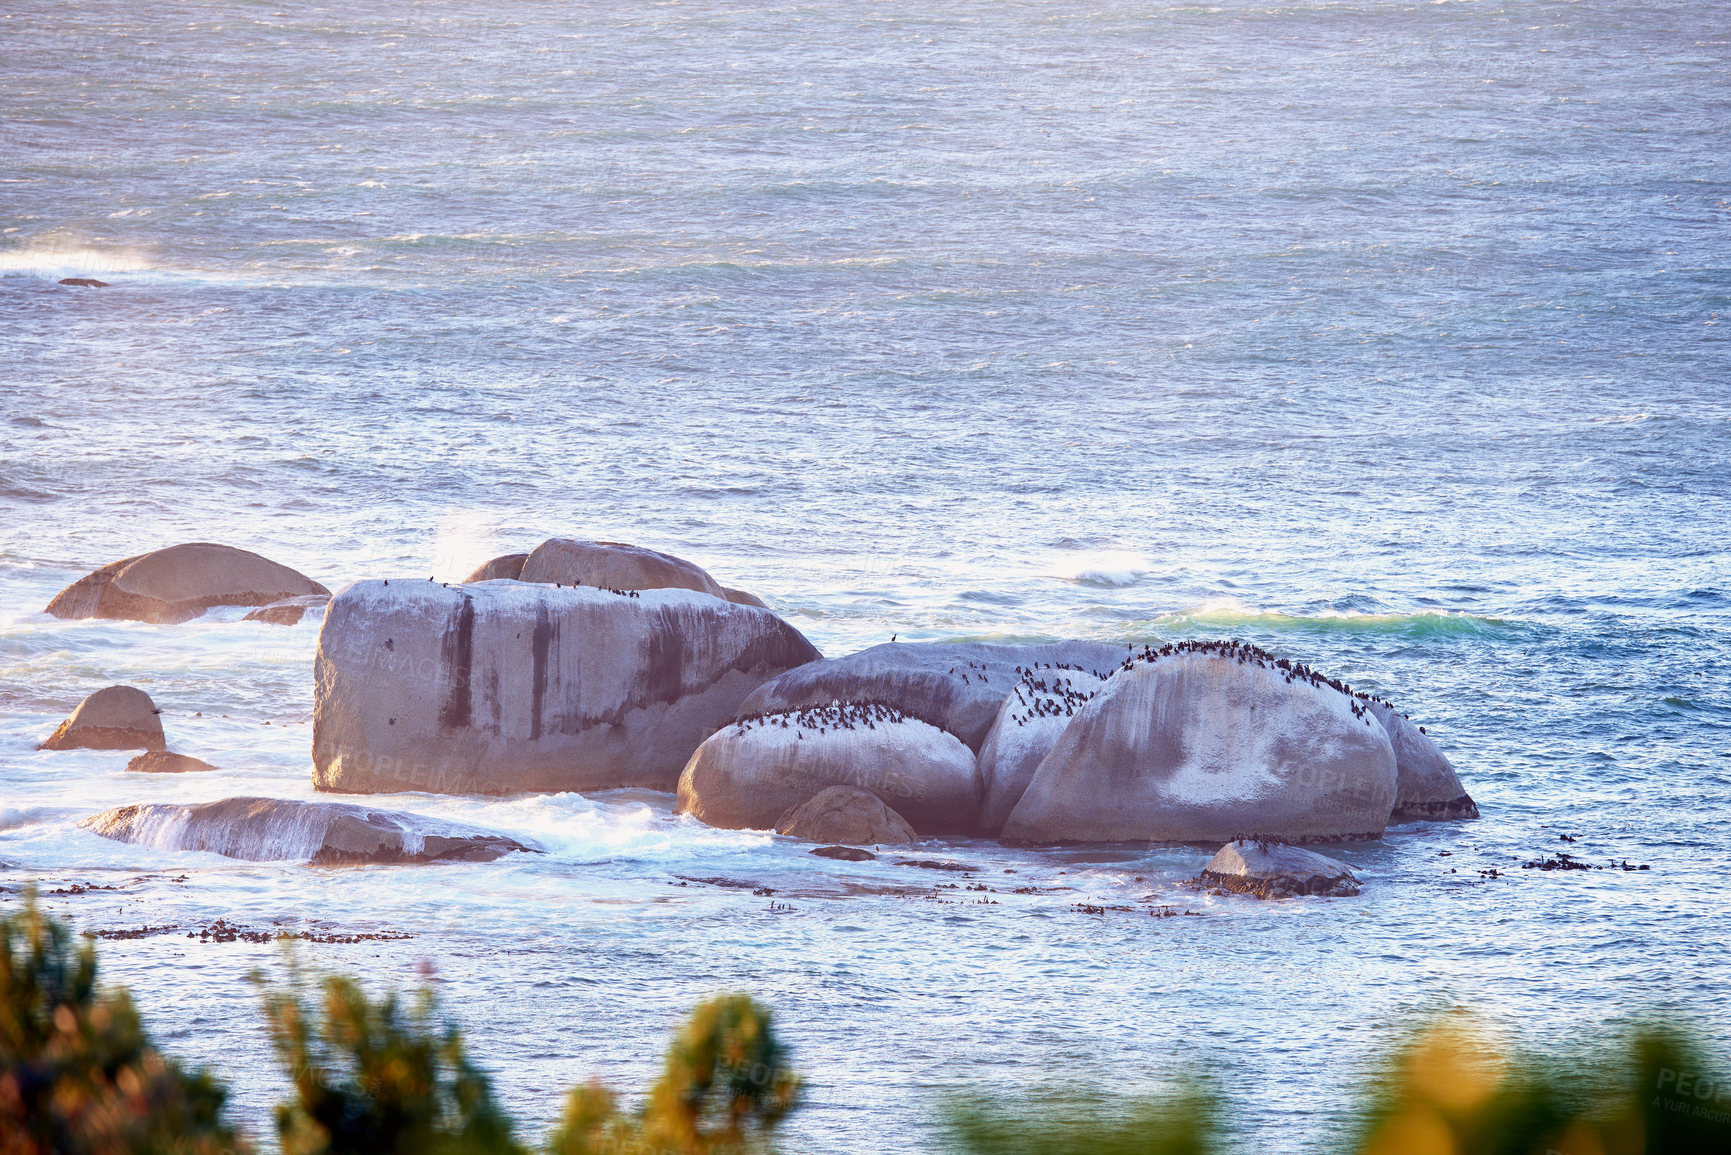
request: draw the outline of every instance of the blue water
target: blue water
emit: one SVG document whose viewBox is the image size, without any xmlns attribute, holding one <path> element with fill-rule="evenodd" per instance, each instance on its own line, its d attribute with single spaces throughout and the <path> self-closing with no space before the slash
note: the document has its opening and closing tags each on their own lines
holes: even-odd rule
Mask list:
<svg viewBox="0 0 1731 1155">
<path fill-rule="evenodd" d="M 413 934 L 403 941 L 307 947 L 310 961 L 407 984 L 423 959 L 508 1103 L 537 1131 L 581 1078 L 643 1087 L 682 1011 L 713 989 L 749 988 L 774 1006 L 812 1091 L 786 1130 L 789 1152 L 935 1151 L 932 1114 L 945 1089 L 1072 1082 L 1144 1091 L 1205 1064 L 1223 1069 L 1247 1150 L 1309 1152 L 1332 1135 L 1352 1103 L 1339 1093 L 1416 1012 L 1458 1000 L 1536 1048 L 1663 1005 L 1730 1039 L 1731 628 L 1731 16 L 1722 5 L 1644 3 L 796 4 L 377 4 L 309 12 L 233 2 L 102 4 L 11 0 L 0 15 L 0 882 L 122 886 L 47 903 L 88 929 L 173 925 L 177 933 L 103 944 L 105 974 L 132 987 L 168 1049 L 233 1081 L 237 1117 L 262 1134 L 281 1084 L 264 1058 L 249 971 L 273 948 L 185 939 L 208 922 Z M 265 628 L 226 610 L 178 628 L 52 620 L 39 611 L 57 589 L 98 564 L 183 539 L 255 548 L 334 586 L 366 576 L 451 576 L 554 533 L 633 541 L 682 554 L 762 597 L 832 655 L 890 638 L 1246 638 L 1393 698 L 1444 745 L 1486 816 L 1477 823 L 1404 828 L 1345 854 L 1368 880 L 1360 899 L 1263 905 L 1183 890 L 1204 856 L 1184 849 L 1098 854 L 939 848 L 1042 893 L 969 909 L 893 865 L 816 863 L 797 844 L 675 820 L 664 795 L 382 799 L 538 840 L 549 856 L 463 868 L 320 870 L 121 847 L 74 826 L 106 805 L 254 793 L 309 797 L 312 624 Z M 223 767 L 194 779 L 127 777 L 117 755 L 33 750 L 81 696 L 112 680 L 145 686 L 163 708 L 172 746 Z M 1649 873 L 1520 871 L 1569 834 L 1580 857 L 1650 862 Z M 1155 893 L 1204 917 L 1137 921 L 1073 908 Z M 761 881 L 795 912 L 738 889 L 678 883 L 677 874 Z"/>
</svg>

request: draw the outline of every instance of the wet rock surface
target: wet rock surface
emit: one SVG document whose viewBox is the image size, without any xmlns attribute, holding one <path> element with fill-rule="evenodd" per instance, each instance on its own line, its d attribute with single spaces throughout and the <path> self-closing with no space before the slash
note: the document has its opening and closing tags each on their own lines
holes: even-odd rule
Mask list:
<svg viewBox="0 0 1731 1155">
<path fill-rule="evenodd" d="M 214 771 L 218 767 L 191 756 L 163 751 L 151 751 L 135 757 L 128 762 L 126 770 L 130 772 L 155 773 L 184 773 Z"/>
<path fill-rule="evenodd" d="M 105 838 L 166 850 L 205 851 L 250 861 L 302 861 L 324 865 L 450 861 L 481 862 L 533 848 L 505 836 L 411 814 L 340 803 L 321 803 L 239 796 L 210 803 L 128 805 L 105 811 L 78 824 Z"/>
<path fill-rule="evenodd" d="M 1197 882 L 1260 898 L 1285 898 L 1305 895 L 1340 897 L 1360 894 L 1358 879 L 1346 864 L 1313 851 L 1286 844 L 1263 841 L 1235 841 L 1221 848 L 1200 874 Z"/>
<path fill-rule="evenodd" d="M 308 613 L 321 613 L 331 600 L 327 594 L 313 594 L 299 597 L 280 600 L 247 613 L 242 620 L 287 626 L 299 624 Z"/>
<path fill-rule="evenodd" d="M 803 803 L 785 812 L 773 827 L 780 834 L 812 841 L 834 843 L 859 843 L 875 845 L 912 843 L 918 837 L 906 820 L 869 791 L 855 786 L 840 785 L 826 788 Z"/>
<path fill-rule="evenodd" d="M 153 751 L 165 750 L 166 742 L 159 711 L 147 693 L 133 686 L 108 686 L 86 697 L 39 748 L 46 750 L 93 749 L 104 750 L 143 749 Z"/>
</svg>

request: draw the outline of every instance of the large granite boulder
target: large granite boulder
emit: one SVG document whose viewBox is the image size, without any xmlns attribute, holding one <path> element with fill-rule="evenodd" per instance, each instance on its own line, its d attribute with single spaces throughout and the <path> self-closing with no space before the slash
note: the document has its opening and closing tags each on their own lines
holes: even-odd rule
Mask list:
<svg viewBox="0 0 1731 1155">
<path fill-rule="evenodd" d="M 108 564 L 67 587 L 50 602 L 45 611 L 60 618 L 128 619 L 170 625 L 197 617 L 216 606 L 260 606 L 288 598 L 330 593 L 325 587 L 294 570 L 251 552 L 210 543 L 193 543 L 174 546 Z"/>
<path fill-rule="evenodd" d="M 538 545 L 526 559 L 518 579 L 524 582 L 592 586 L 607 589 L 642 590 L 670 588 L 695 590 L 726 601 L 724 589 L 701 567 L 672 555 L 628 544 L 553 538 Z"/>
<path fill-rule="evenodd" d="M 635 785 L 671 791 L 697 745 L 731 719 L 740 701 L 765 680 L 820 655 L 798 631 L 766 610 L 740 606 L 688 590 L 661 589 L 616 593 L 594 587 L 568 588 L 504 581 L 446 588 L 438 582 L 399 580 L 357 582 L 339 593 L 328 608 L 315 661 L 314 783 L 321 790 L 360 792 L 415 790 L 454 793 L 595 790 Z"/>
<path fill-rule="evenodd" d="M 1396 758 L 1397 788 L 1391 823 L 1426 820 L 1475 819 L 1480 815 L 1472 798 L 1467 794 L 1452 765 L 1433 740 L 1389 703 L 1378 698 L 1366 700 L 1367 707 L 1389 734 Z"/>
<path fill-rule="evenodd" d="M 39 748 L 46 750 L 94 749 L 107 750 L 135 749 L 164 750 L 166 743 L 160 713 L 147 693 L 132 686 L 108 686 L 86 697 Z"/>
<path fill-rule="evenodd" d="M 878 703 L 834 703 L 804 710 L 749 717 L 714 734 L 695 751 L 678 782 L 678 809 L 713 826 L 769 830 L 781 817 L 833 785 L 855 786 L 870 792 L 922 834 L 966 833 L 977 819 L 978 801 L 974 755 L 955 736 Z"/>
<path fill-rule="evenodd" d="M 513 553 L 493 558 L 479 566 L 464 579 L 465 584 L 499 579 L 519 580 L 529 555 L 525 553 Z"/>
<path fill-rule="evenodd" d="M 912 826 L 871 792 L 858 786 L 841 785 L 828 787 L 782 815 L 773 828 L 779 834 L 822 843 L 881 844 L 901 844 L 915 842 L 918 836 Z"/>
<path fill-rule="evenodd" d="M 254 610 L 244 616 L 243 621 L 260 621 L 272 624 L 291 626 L 299 624 L 308 613 L 321 614 L 330 601 L 329 594 L 312 594 L 299 597 L 281 600 Z"/>
<path fill-rule="evenodd" d="M 979 823 L 980 831 L 993 837 L 1001 831 L 1044 758 L 1050 753 L 1077 710 L 1086 704 L 1100 688 L 1104 678 L 1086 670 L 1039 669 L 1026 669 L 1010 693 L 979 752 L 978 762 L 982 801 Z"/>
<path fill-rule="evenodd" d="M 106 838 L 163 850 L 205 851 L 250 861 L 305 861 L 317 864 L 401 863 L 444 861 L 488 861 L 509 852 L 533 849 L 508 837 L 417 815 L 346 804 L 249 797 L 237 797 L 209 803 L 128 805 L 105 811 L 81 822 L 80 826 Z"/>
<path fill-rule="evenodd" d="M 1246 836 L 1300 842 L 1381 837 L 1395 800 L 1395 756 L 1387 733 L 1358 699 L 1336 685 L 1245 645 L 1188 642 L 1158 651 L 1143 651 L 1109 679 L 1069 723 L 1009 816 L 1001 837 L 1022 843 L 1154 841 L 1222 843 Z"/>
<path fill-rule="evenodd" d="M 1003 704 L 1025 669 L 1046 673 L 1108 673 L 1128 655 L 1123 648 L 1077 640 L 1041 645 L 1016 645 L 981 643 L 885 643 L 844 657 L 812 663 L 767 682 L 740 706 L 740 716 L 787 711 L 839 702 L 880 702 L 953 734 L 974 751 L 979 752 Z"/>
<path fill-rule="evenodd" d="M 1197 882 L 1261 898 L 1279 898 L 1303 895 L 1352 896 L 1361 893 L 1358 879 L 1344 862 L 1295 846 L 1264 841 L 1235 841 L 1224 846 L 1205 867 Z"/>
</svg>

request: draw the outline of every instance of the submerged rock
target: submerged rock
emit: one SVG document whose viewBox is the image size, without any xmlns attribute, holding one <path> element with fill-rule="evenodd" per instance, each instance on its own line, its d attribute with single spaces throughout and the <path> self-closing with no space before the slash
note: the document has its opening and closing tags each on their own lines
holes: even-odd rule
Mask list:
<svg viewBox="0 0 1731 1155">
<path fill-rule="evenodd" d="M 281 600 L 252 611 L 244 616 L 244 621 L 258 621 L 287 626 L 297 625 L 308 612 L 322 613 L 330 599 L 329 594 L 313 594 L 305 596 Z"/>
<path fill-rule="evenodd" d="M 1204 868 L 1197 881 L 1261 898 L 1277 898 L 1301 895 L 1352 896 L 1361 893 L 1357 878 L 1344 862 L 1304 849 L 1280 843 L 1256 841 L 1235 841 L 1224 846 Z"/>
<path fill-rule="evenodd" d="M 212 607 L 234 605 L 259 606 L 289 598 L 330 593 L 324 586 L 291 569 L 248 551 L 207 543 L 192 543 L 174 546 L 110 563 L 67 587 L 50 602 L 45 611 L 60 618 L 84 619 L 91 618 L 136 620 L 159 624 L 174 624 L 198 617 Z"/>
<path fill-rule="evenodd" d="M 1090 672 L 1043 669 L 1026 671 L 1006 699 L 979 753 L 978 763 L 983 802 L 979 822 L 980 831 L 992 837 L 1000 833 L 1042 761 L 1050 753 L 1077 710 L 1093 697 L 1105 680 Z"/>
<path fill-rule="evenodd" d="M 1396 776 L 1394 754 L 1387 733 L 1356 698 L 1315 675 L 1304 674 L 1251 647 L 1213 643 L 1189 643 L 1157 653 L 1145 650 L 1109 679 L 1075 715 L 1033 777 L 1002 830 L 1005 841 L 1025 843 L 1149 841 L 1222 842 L 1248 836 L 1295 842 L 1380 838 L 1394 803 Z"/>
<path fill-rule="evenodd" d="M 199 759 L 186 755 L 157 750 L 138 755 L 128 762 L 126 770 L 130 772 L 161 773 L 180 773 L 214 771 L 216 767 Z"/>
<path fill-rule="evenodd" d="M 1476 819 L 1480 813 L 1460 781 L 1452 765 L 1433 740 L 1391 705 L 1379 699 L 1369 699 L 1367 707 L 1389 734 L 1395 755 L 1397 774 L 1396 798 L 1390 821 L 1394 823 L 1419 820 Z"/>
<path fill-rule="evenodd" d="M 1070 641 L 1041 645 L 1012 645 L 981 643 L 886 643 L 840 658 L 810 663 L 768 682 L 741 705 L 740 716 L 774 713 L 841 702 L 878 702 L 955 735 L 973 751 L 979 752 L 1004 702 L 1026 668 L 1042 675 L 1087 671 L 1090 676 L 1110 672 L 1126 654 L 1122 648 L 1090 642 Z"/>
<path fill-rule="evenodd" d="M 132 686 L 108 686 L 88 696 L 39 748 L 46 750 L 94 749 L 107 750 L 131 749 L 164 750 L 166 744 L 160 713 L 147 693 Z"/>
<path fill-rule="evenodd" d="M 678 782 L 678 809 L 716 827 L 769 829 L 783 816 L 833 786 L 852 786 L 874 796 L 922 834 L 969 832 L 977 816 L 978 803 L 974 756 L 955 736 L 877 703 L 836 703 L 829 706 L 744 719 L 711 736 L 695 751 Z"/>
<path fill-rule="evenodd" d="M 94 278 L 78 277 L 67 277 L 59 280 L 57 284 L 78 287 L 110 287 L 109 283 Z"/>
<path fill-rule="evenodd" d="M 493 558 L 479 566 L 464 579 L 465 584 L 502 579 L 519 580 L 529 553 L 513 553 Z"/>
<path fill-rule="evenodd" d="M 808 852 L 816 856 L 845 861 L 871 861 L 876 860 L 877 854 L 853 846 L 832 845 L 814 848 Z"/>
<path fill-rule="evenodd" d="M 249 797 L 237 797 L 209 803 L 129 805 L 105 811 L 78 824 L 103 837 L 162 850 L 205 851 L 250 861 L 306 861 L 314 864 L 407 863 L 441 861 L 488 861 L 510 852 L 534 849 L 505 836 L 417 815 L 349 804 Z"/>
<path fill-rule="evenodd" d="M 592 790 L 635 785 L 671 791 L 698 744 L 728 722 L 740 701 L 767 678 L 820 656 L 801 633 L 771 613 L 685 590 L 661 589 L 626 595 L 592 587 L 570 588 L 502 581 L 447 588 L 431 581 L 399 580 L 358 582 L 337 594 L 327 612 L 315 661 L 314 784 L 321 790 L 356 792 L 419 790 L 449 793 Z"/>
<path fill-rule="evenodd" d="M 832 843 L 901 844 L 915 842 L 918 836 L 908 822 L 871 792 L 857 786 L 841 785 L 826 788 L 782 815 L 773 828 L 777 833 L 810 841 Z"/>
</svg>

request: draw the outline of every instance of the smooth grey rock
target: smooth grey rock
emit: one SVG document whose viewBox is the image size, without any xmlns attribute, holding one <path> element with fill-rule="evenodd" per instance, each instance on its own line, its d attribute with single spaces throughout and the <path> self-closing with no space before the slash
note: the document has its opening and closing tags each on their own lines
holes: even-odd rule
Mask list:
<svg viewBox="0 0 1731 1155">
<path fill-rule="evenodd" d="M 1011 813 L 1002 834 L 1004 841 L 1023 843 L 1152 841 L 1223 842 L 1250 836 L 1294 842 L 1378 838 L 1385 829 L 1395 796 L 1395 758 L 1387 733 L 1358 700 L 1330 684 L 1280 669 L 1262 657 L 1242 658 L 1223 646 L 1138 659 L 1111 677 L 1070 722 Z"/>
<path fill-rule="evenodd" d="M 1076 666 L 1099 674 L 1111 671 L 1126 655 L 1126 649 L 1079 640 L 1039 645 L 1015 645 L 984 643 L 885 643 L 841 658 L 829 659 L 801 667 L 768 682 L 741 705 L 739 714 L 772 713 L 841 701 L 883 703 L 959 737 L 972 751 L 979 752 L 1005 699 L 1020 677 L 1017 667 L 1037 668 L 1040 673 L 1063 672 L 1059 667 Z"/>
<path fill-rule="evenodd" d="M 1269 842 L 1237 841 L 1225 845 L 1204 868 L 1198 881 L 1262 898 L 1275 898 L 1301 895 L 1350 896 L 1360 894 L 1359 882 L 1349 867 L 1338 860 L 1291 845 Z"/>
<path fill-rule="evenodd" d="M 87 818 L 78 825 L 103 837 L 162 850 L 206 851 L 250 861 L 305 861 L 317 864 L 383 863 L 446 861 L 486 861 L 511 852 L 534 849 L 502 835 L 415 815 L 349 804 L 248 797 L 191 805 L 155 804 L 122 806 Z"/>
<path fill-rule="evenodd" d="M 980 831 L 992 837 L 1000 833 L 1042 761 L 1049 754 L 1076 711 L 1096 694 L 1105 680 L 1089 671 L 1039 669 L 1024 673 L 1002 705 L 997 718 L 978 754 L 978 762 L 983 801 L 979 823 Z"/>
<path fill-rule="evenodd" d="M 883 845 L 913 843 L 918 835 L 908 822 L 871 792 L 856 785 L 829 786 L 782 815 L 773 828 L 778 834 L 817 842 Z"/>
<path fill-rule="evenodd" d="M 1390 821 L 1396 823 L 1419 820 L 1477 819 L 1479 810 L 1460 781 L 1452 765 L 1433 740 L 1390 704 L 1379 699 L 1370 699 L 1366 705 L 1389 734 L 1396 759 L 1397 779 L 1396 798 Z"/>
<path fill-rule="evenodd" d="M 147 693 L 135 687 L 118 685 L 103 688 L 86 697 L 39 748 L 46 750 L 94 749 L 105 750 L 131 749 L 164 750 L 166 743 L 160 713 Z"/>
<path fill-rule="evenodd" d="M 355 583 L 336 595 L 327 612 L 315 661 L 314 785 L 323 790 L 354 792 L 417 790 L 451 793 L 587 790 L 634 786 L 671 791 L 697 745 L 728 722 L 740 701 L 766 679 L 819 656 L 799 632 L 771 613 L 685 590 L 659 589 L 624 594 L 503 581 L 447 588 L 436 582 L 396 579 Z"/>
<path fill-rule="evenodd" d="M 833 785 L 855 786 L 872 793 L 922 834 L 963 833 L 972 829 L 978 809 L 974 756 L 956 737 L 878 704 L 835 704 L 810 710 L 749 718 L 715 733 L 698 748 L 680 778 L 678 809 L 716 827 L 768 829 L 782 816 Z"/>
<path fill-rule="evenodd" d="M 294 597 L 330 592 L 322 585 L 293 570 L 249 551 L 208 543 L 186 543 L 107 564 L 62 591 L 45 607 L 48 613 L 61 618 L 94 618 L 134 620 L 171 625 L 197 617 L 213 607 L 235 605 L 260 606 Z"/>
</svg>

